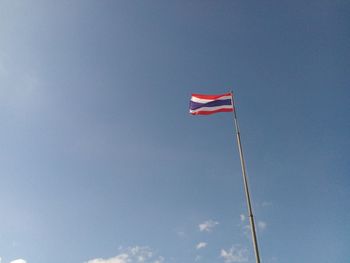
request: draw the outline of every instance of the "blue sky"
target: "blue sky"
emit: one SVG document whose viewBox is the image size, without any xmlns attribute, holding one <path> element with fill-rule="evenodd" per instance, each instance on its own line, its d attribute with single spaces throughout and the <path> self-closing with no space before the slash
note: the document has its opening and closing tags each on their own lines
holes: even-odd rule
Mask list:
<svg viewBox="0 0 350 263">
<path fill-rule="evenodd" d="M 0 251 L 1 263 L 170 263 L 186 262 L 219 263 L 254 262 L 248 224 L 238 153 L 233 130 L 232 115 L 228 113 L 209 116 L 190 116 L 187 109 L 191 92 L 214 94 L 234 90 L 239 117 L 262 259 L 264 263 L 324 262 L 348 262 L 350 238 L 350 191 L 349 166 L 350 126 L 350 61 L 350 3 L 346 1 L 122 1 L 0 1 L 0 89 Z"/>
</svg>

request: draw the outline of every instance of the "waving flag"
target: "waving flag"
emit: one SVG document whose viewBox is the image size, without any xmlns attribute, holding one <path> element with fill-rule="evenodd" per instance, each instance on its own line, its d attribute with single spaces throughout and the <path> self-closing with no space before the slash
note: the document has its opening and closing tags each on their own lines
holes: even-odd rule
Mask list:
<svg viewBox="0 0 350 263">
<path fill-rule="evenodd" d="M 207 115 L 220 112 L 232 112 L 233 110 L 232 97 L 231 93 L 228 93 L 224 94 L 214 95 L 192 94 L 190 102 L 190 107 L 189 112 L 193 115 Z"/>
<path fill-rule="evenodd" d="M 255 254 L 256 263 L 260 263 L 260 257 L 259 253 L 257 237 L 256 232 L 255 223 L 252 210 L 250 197 L 247 180 L 245 161 L 244 159 L 241 140 L 236 111 L 235 109 L 232 92 L 228 93 L 215 95 L 193 94 L 192 95 L 190 100 L 189 111 L 192 115 L 207 115 L 219 112 L 233 112 L 233 120 L 236 132 L 236 136 L 242 171 L 243 180 L 246 197 L 248 211 L 250 219 L 250 227 L 252 235 L 253 246 Z"/>
</svg>

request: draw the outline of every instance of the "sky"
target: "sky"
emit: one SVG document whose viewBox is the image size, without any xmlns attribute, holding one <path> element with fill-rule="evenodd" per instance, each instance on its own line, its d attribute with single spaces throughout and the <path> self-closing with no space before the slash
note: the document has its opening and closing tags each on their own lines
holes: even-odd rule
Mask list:
<svg viewBox="0 0 350 263">
<path fill-rule="evenodd" d="M 191 116 L 188 112 L 190 93 L 219 94 L 233 90 L 241 132 L 262 263 L 348 262 L 350 255 L 350 177 L 350 120 L 350 2 L 345 0 L 275 1 L 208 1 L 112 0 L 99 1 L 3 0 L 0 4 L 0 263 L 218 263 L 255 262 L 252 246 L 239 159 L 231 113 L 221 113 L 209 116 Z"/>
</svg>

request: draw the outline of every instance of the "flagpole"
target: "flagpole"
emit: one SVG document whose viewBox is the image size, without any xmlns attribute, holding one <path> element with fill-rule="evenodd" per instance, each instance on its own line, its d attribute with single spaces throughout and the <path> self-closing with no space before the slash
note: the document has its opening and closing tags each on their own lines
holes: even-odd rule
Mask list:
<svg viewBox="0 0 350 263">
<path fill-rule="evenodd" d="M 233 114 L 234 124 L 236 132 L 236 135 L 241 164 L 243 180 L 247 204 L 249 221 L 250 221 L 250 225 L 251 231 L 254 250 L 255 253 L 256 263 L 260 263 L 260 258 L 257 239 L 255 224 L 252 209 L 248 184 L 246 172 L 246 167 L 243 152 L 240 135 L 240 132 L 237 117 L 236 109 L 234 104 L 233 93 L 231 90 L 231 98 L 233 109 Z"/>
</svg>

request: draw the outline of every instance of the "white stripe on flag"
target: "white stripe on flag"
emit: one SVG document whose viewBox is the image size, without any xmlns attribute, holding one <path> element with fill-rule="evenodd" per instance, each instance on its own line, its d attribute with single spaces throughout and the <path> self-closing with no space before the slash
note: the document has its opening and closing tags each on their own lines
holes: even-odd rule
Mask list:
<svg viewBox="0 0 350 263">
<path fill-rule="evenodd" d="M 233 106 L 231 105 L 221 105 L 223 106 L 209 107 L 202 107 L 194 110 L 190 110 L 190 113 L 195 113 L 199 111 L 214 111 L 220 109 L 233 109 Z"/>
<path fill-rule="evenodd" d="M 220 100 L 224 100 L 231 99 L 231 96 L 225 96 L 215 99 L 204 99 L 193 96 L 191 97 L 191 101 L 199 103 L 207 103 L 213 101 Z"/>
</svg>

